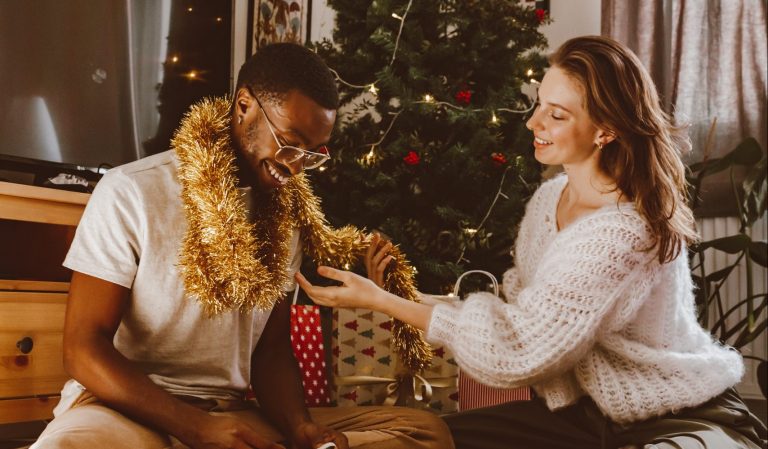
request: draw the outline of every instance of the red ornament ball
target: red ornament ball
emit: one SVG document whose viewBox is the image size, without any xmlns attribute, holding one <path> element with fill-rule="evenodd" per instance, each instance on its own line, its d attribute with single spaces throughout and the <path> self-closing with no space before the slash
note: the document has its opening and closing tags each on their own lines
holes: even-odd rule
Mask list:
<svg viewBox="0 0 768 449">
<path fill-rule="evenodd" d="M 418 165 L 420 162 L 420 157 L 417 153 L 413 151 L 409 151 L 408 155 L 403 158 L 404 162 L 408 165 L 413 165 L 411 166 Z"/>
<path fill-rule="evenodd" d="M 539 22 L 540 23 L 541 23 L 545 20 L 547 15 L 547 11 L 541 8 L 537 8 L 535 11 L 536 16 Z"/>
<path fill-rule="evenodd" d="M 491 158 L 494 164 L 498 166 L 500 166 L 506 164 L 507 162 L 506 156 L 504 154 L 497 152 L 495 152 L 491 154 Z"/>
<path fill-rule="evenodd" d="M 471 103 L 472 92 L 469 90 L 459 90 L 455 95 L 455 101 L 459 104 L 467 105 Z"/>
</svg>

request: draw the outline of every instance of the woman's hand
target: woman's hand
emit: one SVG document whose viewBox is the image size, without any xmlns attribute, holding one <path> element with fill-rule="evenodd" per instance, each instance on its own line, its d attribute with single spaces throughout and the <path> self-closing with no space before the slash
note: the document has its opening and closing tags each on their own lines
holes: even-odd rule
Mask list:
<svg viewBox="0 0 768 449">
<path fill-rule="evenodd" d="M 371 280 L 348 271 L 338 270 L 328 267 L 322 266 L 317 269 L 319 274 L 330 279 L 342 282 L 342 286 L 321 287 L 310 284 L 300 273 L 296 273 L 295 278 L 301 287 L 315 303 L 325 306 L 344 308 L 363 308 L 381 312 L 399 320 L 423 330 L 427 327 L 431 316 L 432 306 L 407 300 L 398 296 L 391 294 L 380 288 Z"/>
<path fill-rule="evenodd" d="M 364 261 L 368 276 L 378 287 L 383 287 L 384 283 L 384 273 L 387 266 L 393 259 L 393 256 L 387 254 L 392 248 L 392 243 L 386 239 L 381 237 L 380 233 L 374 233 L 369 247 L 365 256 Z"/>
<path fill-rule="evenodd" d="M 318 267 L 318 273 L 323 276 L 340 282 L 344 285 L 326 287 L 314 286 L 297 271 L 295 278 L 301 287 L 316 304 L 337 308 L 373 308 L 376 301 L 386 292 L 380 288 L 371 280 L 348 271 L 339 270 L 324 266 Z"/>
</svg>

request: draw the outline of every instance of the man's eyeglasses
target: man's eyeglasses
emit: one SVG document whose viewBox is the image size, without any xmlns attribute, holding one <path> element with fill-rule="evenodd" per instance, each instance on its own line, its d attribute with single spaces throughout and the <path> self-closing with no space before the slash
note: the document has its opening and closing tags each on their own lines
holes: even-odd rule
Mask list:
<svg viewBox="0 0 768 449">
<path fill-rule="evenodd" d="M 275 158 L 289 165 L 301 164 L 304 170 L 310 170 L 319 167 L 330 158 L 329 152 L 327 146 L 323 145 L 318 147 L 317 151 L 309 151 L 295 146 L 287 145 L 283 145 L 278 138 L 275 131 L 275 127 L 267 115 L 260 101 L 254 96 L 267 122 L 270 131 L 278 146 Z"/>
</svg>

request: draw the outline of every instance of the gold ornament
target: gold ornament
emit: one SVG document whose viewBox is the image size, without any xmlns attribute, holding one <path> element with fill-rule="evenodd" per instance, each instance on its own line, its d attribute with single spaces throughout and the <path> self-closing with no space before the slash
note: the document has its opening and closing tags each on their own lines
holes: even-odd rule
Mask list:
<svg viewBox="0 0 768 449">
<path fill-rule="evenodd" d="M 320 208 L 320 201 L 314 194 L 304 174 L 292 177 L 284 186 L 269 192 L 254 192 L 252 208 L 256 217 L 253 223 L 248 221 L 245 207 L 236 187 L 238 183 L 230 137 L 230 101 L 224 97 L 204 100 L 191 107 L 171 142 L 179 161 L 179 177 L 182 188 L 181 196 L 188 224 L 179 257 L 179 266 L 187 293 L 197 298 L 209 317 L 234 308 L 245 314 L 253 309 L 270 310 L 283 295 L 283 288 L 290 280 L 287 275 L 290 264 L 290 238 L 295 227 L 300 230 L 304 251 L 318 264 L 341 268 L 355 263 L 369 247 L 371 236 L 352 226 L 334 229 L 329 226 Z M 432 354 L 419 329 L 393 319 L 393 344 L 404 365 L 414 373 L 429 366 Z M 390 264 L 385 281 L 386 290 L 407 299 L 417 301 L 413 269 L 398 248 L 394 247 L 389 253 L 395 258 Z"/>
</svg>

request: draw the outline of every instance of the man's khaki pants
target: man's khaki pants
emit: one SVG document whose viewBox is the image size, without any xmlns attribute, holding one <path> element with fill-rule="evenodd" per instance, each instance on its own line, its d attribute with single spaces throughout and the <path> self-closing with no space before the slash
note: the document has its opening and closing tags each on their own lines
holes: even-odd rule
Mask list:
<svg viewBox="0 0 768 449">
<path fill-rule="evenodd" d="M 448 428 L 438 416 L 430 412 L 401 407 L 370 407 L 310 408 L 309 411 L 314 421 L 342 432 L 347 436 L 351 448 L 362 449 L 454 449 Z M 92 449 L 96 448 L 123 449 L 183 449 L 187 447 L 174 438 L 138 423 L 95 400 L 78 401 L 77 405 L 56 417 L 43 432 L 38 440 L 30 449 Z M 282 441 L 285 437 L 267 421 L 257 407 L 246 410 L 209 413 L 240 418 L 255 429 L 261 436 L 272 441 Z"/>
</svg>

